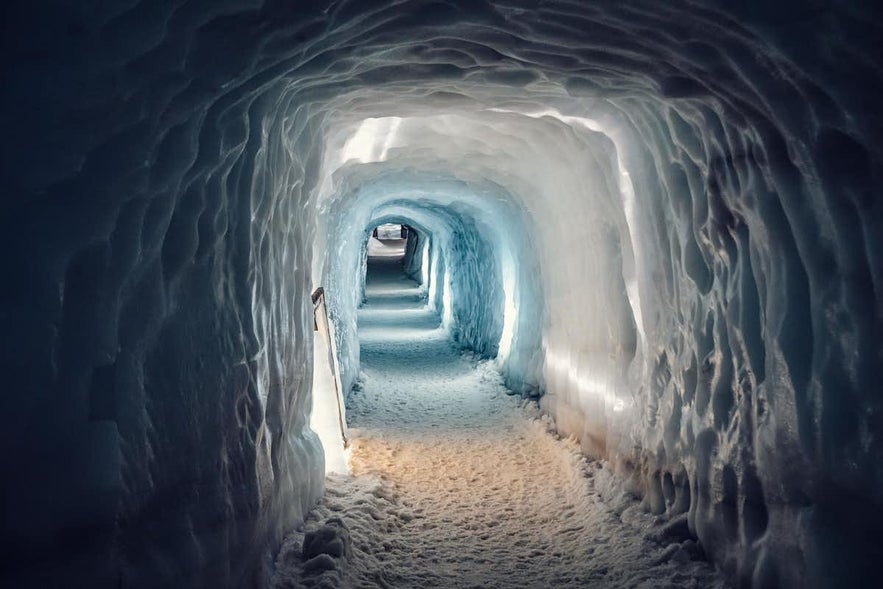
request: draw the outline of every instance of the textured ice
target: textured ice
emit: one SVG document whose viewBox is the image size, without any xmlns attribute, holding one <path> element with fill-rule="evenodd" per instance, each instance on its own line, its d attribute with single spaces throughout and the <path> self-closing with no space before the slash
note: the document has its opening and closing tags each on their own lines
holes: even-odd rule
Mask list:
<svg viewBox="0 0 883 589">
<path fill-rule="evenodd" d="M 538 395 L 563 435 L 577 435 L 584 453 L 607 460 L 653 513 L 682 514 L 713 560 L 738 582 L 755 586 L 844 586 L 872 578 L 883 556 L 883 399 L 883 277 L 881 8 L 877 2 L 659 1 L 414 0 L 409 2 L 149 1 L 56 3 L 38 0 L 4 5 L 0 246 L 2 468 L 4 585 L 242 586 L 263 584 L 285 532 L 297 525 L 322 494 L 321 449 L 308 424 L 312 355 L 311 287 L 328 287 L 346 383 L 359 375 L 354 314 L 361 299 L 360 266 L 372 222 L 407 222 L 428 240 L 426 294 L 461 345 L 497 359 L 507 384 L 516 391 Z"/>
<path fill-rule="evenodd" d="M 685 515 L 654 518 L 618 486 L 609 468 L 580 456 L 577 441 L 553 438 L 550 419 L 540 418 L 533 403 L 524 404 L 509 394 L 493 364 L 459 352 L 440 325 L 440 316 L 427 308 L 393 263 L 373 264 L 367 303 L 360 311 L 359 330 L 363 360 L 363 378 L 349 405 L 352 430 L 351 460 L 352 477 L 330 477 L 323 502 L 309 517 L 305 531 L 288 537 L 280 554 L 274 588 L 296 587 L 487 587 L 520 589 L 526 587 L 580 587 L 631 588 L 725 587 L 723 580 L 705 560 L 688 530 Z M 310 561 L 324 544 L 334 557 L 322 560 L 331 568 L 316 576 Z M 345 545 L 336 532 L 343 528 L 351 542 L 351 556 L 343 558 Z"/>
</svg>

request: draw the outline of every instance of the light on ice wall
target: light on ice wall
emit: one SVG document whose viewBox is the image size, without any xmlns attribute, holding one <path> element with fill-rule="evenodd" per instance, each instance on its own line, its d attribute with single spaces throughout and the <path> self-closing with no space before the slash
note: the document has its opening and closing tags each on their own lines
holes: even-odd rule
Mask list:
<svg viewBox="0 0 883 589">
<path fill-rule="evenodd" d="M 499 364 L 504 364 L 508 358 L 511 348 L 512 340 L 514 336 L 517 317 L 517 309 L 515 299 L 516 279 L 511 254 L 506 254 L 502 264 L 502 287 L 504 291 L 504 310 L 503 327 L 499 343 L 497 360 Z"/>
<path fill-rule="evenodd" d="M 347 458 L 340 423 L 340 413 L 334 379 L 334 375 L 330 367 L 327 357 L 330 352 L 326 343 L 318 335 L 314 340 L 314 357 L 315 361 L 313 375 L 312 407 L 310 413 L 310 427 L 318 436 L 323 446 L 325 473 L 339 473 L 344 474 L 348 472 Z"/>
<path fill-rule="evenodd" d="M 446 329 L 450 329 L 453 319 L 453 302 L 450 271 L 446 270 L 442 282 L 442 324 Z"/>
<path fill-rule="evenodd" d="M 350 160 L 354 160 L 360 163 L 380 162 L 385 161 L 391 147 L 394 143 L 397 131 L 403 120 L 398 117 L 386 117 L 382 118 L 370 118 L 363 120 L 356 132 L 347 140 L 341 153 L 341 161 L 345 163 Z"/>
<path fill-rule="evenodd" d="M 575 360 L 573 353 L 569 350 L 562 350 L 546 347 L 546 363 L 549 382 L 554 383 L 562 390 L 576 391 L 575 405 L 586 411 L 596 411 L 601 408 L 603 412 L 608 410 L 619 414 L 635 404 L 623 394 L 627 389 L 626 383 L 616 377 L 615 371 L 609 366 L 607 371 L 603 365 L 581 367 Z"/>
<path fill-rule="evenodd" d="M 431 255 L 432 250 L 431 246 L 426 248 L 425 259 L 430 264 L 424 266 L 424 271 L 428 273 L 429 286 L 427 292 L 427 297 L 429 308 L 433 310 L 438 311 L 437 301 L 439 296 L 438 291 L 443 274 L 437 271 L 441 262 L 438 258 Z"/>
<path fill-rule="evenodd" d="M 425 290 L 430 281 L 431 272 L 430 263 L 430 245 L 427 239 L 424 239 L 421 246 L 422 249 L 421 254 L 421 285 Z M 431 301 L 431 293 L 429 297 Z"/>
<path fill-rule="evenodd" d="M 325 473 L 348 473 L 347 455 L 344 448 L 346 431 L 345 407 L 338 370 L 337 352 L 333 334 L 333 325 L 328 322 L 324 295 L 319 295 L 314 312 L 315 330 L 313 340 L 313 373 L 310 414 L 310 427 L 320 439 L 324 453 Z"/>
</svg>

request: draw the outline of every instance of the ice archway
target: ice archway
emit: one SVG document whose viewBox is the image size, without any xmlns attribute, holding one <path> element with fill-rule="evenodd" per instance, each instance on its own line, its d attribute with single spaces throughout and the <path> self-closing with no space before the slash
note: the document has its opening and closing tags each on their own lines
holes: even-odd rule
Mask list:
<svg viewBox="0 0 883 589">
<path fill-rule="evenodd" d="M 316 235 L 331 237 L 336 247 L 324 247 L 317 242 L 316 250 L 325 252 L 324 259 L 315 257 L 314 277 L 330 286 L 332 312 L 338 326 L 339 344 L 346 357 L 342 362 L 345 386 L 352 385 L 358 372 L 357 345 L 354 340 L 356 307 L 361 301 L 360 278 L 365 259 L 364 245 L 368 229 L 383 221 L 402 220 L 415 227 L 427 238 L 430 249 L 430 303 L 442 312 L 455 340 L 482 355 L 499 358 L 512 376 L 511 383 L 515 389 L 537 388 L 540 377 L 535 356 L 539 347 L 539 325 L 542 318 L 541 282 L 536 271 L 538 267 L 526 214 L 503 188 L 485 180 L 474 183 L 455 178 L 442 171 L 417 173 L 384 171 L 382 167 L 367 166 L 341 182 L 341 191 L 326 202 L 327 213 L 320 216 L 320 227 L 334 227 L 334 231 L 319 230 Z M 357 188 L 351 191 L 346 187 L 353 181 Z M 447 290 L 448 305 L 443 301 Z M 497 355 L 501 345 L 504 353 Z"/>
<path fill-rule="evenodd" d="M 260 584 L 278 541 L 322 492 L 321 450 L 307 423 L 311 361 L 310 286 L 323 281 L 333 298 L 349 381 L 358 369 L 351 333 L 361 232 L 377 217 L 406 218 L 426 227 L 448 263 L 480 253 L 492 276 L 482 296 L 468 273 L 445 279 L 454 301 L 479 301 L 451 317 L 465 345 L 492 346 L 511 316 L 512 341 L 503 369 L 514 388 L 544 393 L 542 404 L 588 453 L 611 460 L 653 511 L 689 511 L 691 527 L 717 563 L 741 582 L 758 586 L 832 585 L 843 573 L 861 579 L 881 556 L 881 271 L 880 12 L 872 3 L 650 2 L 437 1 L 293 3 L 269 0 L 238 2 L 23 3 L 9 8 L 4 24 L 2 261 L 4 540 L 10 578 L 52 582 L 75 577 L 92 586 L 175 583 L 194 586 Z"/>
</svg>

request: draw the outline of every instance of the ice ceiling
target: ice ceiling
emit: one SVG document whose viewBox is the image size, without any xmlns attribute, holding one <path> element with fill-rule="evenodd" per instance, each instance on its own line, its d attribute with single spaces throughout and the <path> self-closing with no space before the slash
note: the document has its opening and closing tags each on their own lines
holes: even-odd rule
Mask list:
<svg viewBox="0 0 883 589">
<path fill-rule="evenodd" d="M 881 201 L 881 15 L 873 3 L 720 2 L 444 1 L 341 2 L 132 0 L 128 2 L 27 3 L 7 8 L 4 39 L 3 270 L 3 493 L 6 503 L 4 546 L 14 580 L 82 579 L 89 586 L 260 585 L 283 533 L 297 523 L 322 492 L 322 451 L 308 424 L 313 286 L 324 284 L 337 326 L 346 383 L 359 374 L 354 320 L 365 236 L 378 221 L 405 222 L 419 229 L 431 247 L 431 296 L 459 343 L 498 360 L 510 387 L 540 399 L 563 433 L 576 435 L 589 455 L 610 460 L 653 512 L 689 513 L 689 523 L 716 564 L 748 586 L 820 586 L 863 578 L 881 557 L 883 481 L 882 398 L 883 236 Z"/>
</svg>

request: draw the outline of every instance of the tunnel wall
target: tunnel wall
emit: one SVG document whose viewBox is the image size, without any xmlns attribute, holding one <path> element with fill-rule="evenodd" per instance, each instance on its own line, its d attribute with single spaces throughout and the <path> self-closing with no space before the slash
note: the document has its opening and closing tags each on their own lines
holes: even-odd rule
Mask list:
<svg viewBox="0 0 883 589">
<path fill-rule="evenodd" d="M 2 366 L 7 376 L 2 396 L 3 585 L 51 587 L 263 586 L 271 569 L 276 545 L 322 493 L 322 458 L 318 441 L 305 425 L 311 376 L 310 229 L 303 167 L 312 165 L 306 113 L 285 119 L 276 110 L 292 100 L 283 82 L 251 79 L 243 88 L 229 82 L 248 80 L 254 72 L 230 70 L 229 54 L 212 65 L 218 30 L 202 25 L 223 15 L 176 11 L 169 3 L 66 7 L 37 4 L 4 7 L 4 130 L 2 240 Z M 248 40 L 225 36 L 225 43 L 251 53 Z"/>
<path fill-rule="evenodd" d="M 409 232 L 407 238 L 403 263 L 405 274 L 414 280 L 420 285 L 425 287 L 423 280 L 423 275 L 424 249 L 428 247 L 427 236 L 419 234 L 415 229 L 409 227 Z"/>
<path fill-rule="evenodd" d="M 451 286 L 451 323 L 449 327 L 453 340 L 483 358 L 493 358 L 497 356 L 502 329 L 504 299 L 500 266 L 490 235 L 490 228 L 482 223 L 473 221 L 468 213 L 461 213 L 450 221 L 453 230 L 448 238 L 447 279 Z"/>
<path fill-rule="evenodd" d="M 538 390 L 562 432 L 577 435 L 587 453 L 609 460 L 653 512 L 687 513 L 691 527 L 716 562 L 743 585 L 835 587 L 872 579 L 881 556 L 883 473 L 880 461 L 881 255 L 881 14 L 875 3 L 711 2 L 498 2 L 454 1 L 366 7 L 353 3 L 222 2 L 20 3 L 4 7 L 2 276 L 3 470 L 5 578 L 57 586 L 74 577 L 89 585 L 259 585 L 268 554 L 321 491 L 320 453 L 304 424 L 309 405 L 309 294 L 312 235 L 333 175 L 321 173 L 361 119 L 455 114 L 475 124 L 419 123 L 381 159 L 395 172 L 440 159 L 474 185 L 491 180 L 521 217 L 536 223 L 523 276 L 535 275 L 540 295 L 522 278 L 524 320 L 513 336 L 526 342 L 504 367 L 510 382 Z"/>
</svg>

